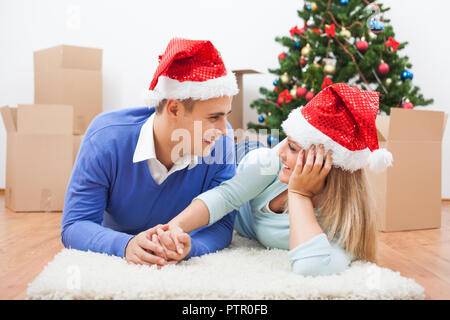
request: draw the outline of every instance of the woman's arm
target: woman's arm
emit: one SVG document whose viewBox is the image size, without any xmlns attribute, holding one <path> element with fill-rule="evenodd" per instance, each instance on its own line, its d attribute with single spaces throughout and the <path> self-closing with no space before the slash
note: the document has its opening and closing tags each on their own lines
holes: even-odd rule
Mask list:
<svg viewBox="0 0 450 320">
<path fill-rule="evenodd" d="M 290 250 L 323 232 L 315 216 L 312 197 L 320 193 L 324 185 L 325 179 L 331 168 L 332 161 L 331 154 L 327 154 L 324 164 L 324 147 L 320 145 L 315 156 L 315 145 L 310 148 L 307 155 L 305 164 L 303 165 L 304 152 L 303 148 L 299 153 L 295 168 L 290 177 L 288 189 L 288 199 L 290 222 Z"/>
<path fill-rule="evenodd" d="M 324 151 L 323 146 L 319 146 L 317 153 L 314 160 L 315 147 L 311 148 L 308 153 L 304 167 L 302 150 L 297 159 L 296 167 L 290 178 L 288 195 L 290 226 L 290 251 L 288 255 L 291 262 L 292 269 L 295 273 L 303 275 L 323 275 L 341 272 L 347 267 L 351 260 L 351 258 L 343 249 L 336 245 L 331 246 L 326 236 L 323 232 L 318 222 L 314 212 L 312 197 L 320 192 L 324 185 L 325 179 L 331 168 L 332 160 L 329 153 L 324 161 Z"/>
<path fill-rule="evenodd" d="M 316 218 L 311 198 L 306 197 L 289 191 L 288 196 L 290 227 L 290 249 L 293 249 L 323 232 Z"/>
<path fill-rule="evenodd" d="M 203 193 L 196 197 L 189 206 L 173 219 L 169 223 L 169 225 L 176 225 L 186 232 L 190 232 L 203 226 L 212 224 L 220 219 L 233 210 L 237 210 L 248 201 L 254 198 L 263 191 L 278 174 L 280 169 L 280 162 L 278 156 L 275 155 L 271 149 L 265 148 L 261 148 L 250 151 L 242 160 L 236 171 L 236 175 L 232 178 L 223 182 L 218 186 Z"/>
<path fill-rule="evenodd" d="M 203 201 L 198 199 L 194 199 L 188 207 L 187 207 L 179 214 L 168 223 L 170 227 L 177 227 L 181 228 L 184 232 L 188 233 L 208 224 L 209 220 L 209 211 L 207 206 Z"/>
<path fill-rule="evenodd" d="M 243 205 L 261 193 L 278 175 L 280 168 L 280 160 L 273 150 L 268 148 L 261 148 L 250 151 L 241 161 L 236 171 L 236 175 L 232 178 L 223 182 L 218 186 L 201 194 L 193 200 L 189 206 L 168 223 L 170 228 L 169 232 L 164 235 L 161 234 L 160 237 L 164 244 L 169 249 L 179 245 L 177 239 L 178 235 L 184 232 L 188 233 L 206 225 L 210 225 L 219 220 L 233 210 L 237 210 Z"/>
<path fill-rule="evenodd" d="M 330 244 L 325 234 L 321 233 L 293 249 L 289 251 L 288 256 L 291 263 L 292 271 L 297 274 L 305 276 L 313 276 L 334 274 L 344 271 L 352 261 L 352 257 L 336 243 Z"/>
</svg>

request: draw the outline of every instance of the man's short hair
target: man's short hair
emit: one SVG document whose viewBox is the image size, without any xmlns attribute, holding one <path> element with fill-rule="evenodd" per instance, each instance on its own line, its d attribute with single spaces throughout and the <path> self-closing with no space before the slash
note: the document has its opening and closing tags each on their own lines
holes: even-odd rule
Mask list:
<svg viewBox="0 0 450 320">
<path fill-rule="evenodd" d="M 186 111 L 190 113 L 191 112 L 192 112 L 196 100 L 195 100 L 191 98 L 187 98 L 189 99 L 179 100 L 183 105 Z M 169 99 L 163 99 L 156 107 L 156 112 L 157 114 L 161 114 L 168 100 Z"/>
</svg>

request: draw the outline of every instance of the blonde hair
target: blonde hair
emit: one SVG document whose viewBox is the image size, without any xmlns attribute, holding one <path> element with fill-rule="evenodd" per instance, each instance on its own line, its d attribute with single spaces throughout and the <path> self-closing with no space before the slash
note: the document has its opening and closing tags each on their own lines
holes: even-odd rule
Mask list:
<svg viewBox="0 0 450 320">
<path fill-rule="evenodd" d="M 353 255 L 354 259 L 375 262 L 377 258 L 377 225 L 374 207 L 374 201 L 371 195 L 370 187 L 364 168 L 353 172 L 347 171 L 333 166 L 326 179 L 326 183 L 323 190 L 320 194 L 317 207 L 318 211 L 318 220 L 319 224 L 330 241 L 337 243 L 349 253 Z"/>
</svg>

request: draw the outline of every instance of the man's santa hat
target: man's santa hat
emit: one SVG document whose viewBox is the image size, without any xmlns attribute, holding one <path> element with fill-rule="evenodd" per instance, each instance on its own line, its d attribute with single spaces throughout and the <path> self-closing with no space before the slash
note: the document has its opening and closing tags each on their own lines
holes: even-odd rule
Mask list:
<svg viewBox="0 0 450 320">
<path fill-rule="evenodd" d="M 287 118 L 282 124 L 283 131 L 304 149 L 308 149 L 312 145 L 324 144 L 325 152 L 332 150 L 333 165 L 349 171 L 355 171 L 368 165 L 372 171 L 381 172 L 392 165 L 392 154 L 385 149 L 379 149 L 375 121 L 379 106 L 379 93 L 361 90 L 356 87 L 351 87 L 342 83 L 336 83 L 324 89 L 303 107 L 292 110 Z"/>
<path fill-rule="evenodd" d="M 151 107 L 156 105 L 164 99 L 176 99 L 181 100 L 191 98 L 195 100 L 204 100 L 224 96 L 234 96 L 239 92 L 237 84 L 234 74 L 226 69 L 220 54 L 210 41 L 202 40 L 191 40 L 179 38 L 174 38 L 169 43 L 163 55 L 159 56 L 159 64 L 145 98 L 147 106 Z"/>
</svg>

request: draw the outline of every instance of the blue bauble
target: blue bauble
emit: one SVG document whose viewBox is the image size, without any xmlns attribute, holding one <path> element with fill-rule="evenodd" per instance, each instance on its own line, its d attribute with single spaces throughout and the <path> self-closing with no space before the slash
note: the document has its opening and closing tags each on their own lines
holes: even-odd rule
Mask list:
<svg viewBox="0 0 450 320">
<path fill-rule="evenodd" d="M 347 5 L 349 2 L 349 0 L 340 0 L 340 4 L 345 5 Z"/>
<path fill-rule="evenodd" d="M 265 119 L 264 116 L 261 115 L 258 119 L 259 122 L 262 123 L 263 123 Z"/>
<path fill-rule="evenodd" d="M 273 85 L 276 86 L 278 82 L 276 79 L 274 82 L 273 80 Z"/>
<path fill-rule="evenodd" d="M 408 79 L 412 80 L 413 78 L 413 73 L 406 69 L 404 69 L 401 74 L 401 80 L 404 81 L 407 79 Z"/>
<path fill-rule="evenodd" d="M 378 20 L 374 19 L 371 19 L 369 25 L 371 31 L 375 33 L 380 32 L 384 29 L 384 26 L 382 22 Z"/>
<path fill-rule="evenodd" d="M 300 42 L 296 42 L 296 47 L 299 48 L 300 46 Z"/>
<path fill-rule="evenodd" d="M 269 146 L 270 146 L 274 145 L 278 143 L 278 139 L 275 137 L 270 135 L 269 137 L 268 135 L 267 141 Z"/>
<path fill-rule="evenodd" d="M 308 4 L 306 4 L 306 9 L 309 11 L 311 11 L 311 6 L 308 2 Z"/>
</svg>

